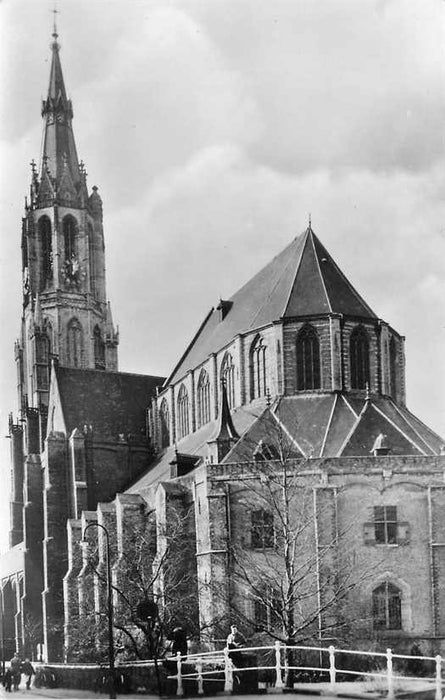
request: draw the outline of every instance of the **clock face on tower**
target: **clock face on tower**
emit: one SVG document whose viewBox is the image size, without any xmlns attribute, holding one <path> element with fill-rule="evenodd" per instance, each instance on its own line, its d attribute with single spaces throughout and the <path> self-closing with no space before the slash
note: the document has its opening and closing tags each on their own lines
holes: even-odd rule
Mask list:
<svg viewBox="0 0 445 700">
<path fill-rule="evenodd" d="M 47 124 L 51 124 L 54 123 L 54 113 L 50 112 L 47 115 Z"/>
<path fill-rule="evenodd" d="M 64 114 L 62 113 L 58 113 L 56 118 L 58 123 L 63 123 L 64 121 Z"/>
</svg>

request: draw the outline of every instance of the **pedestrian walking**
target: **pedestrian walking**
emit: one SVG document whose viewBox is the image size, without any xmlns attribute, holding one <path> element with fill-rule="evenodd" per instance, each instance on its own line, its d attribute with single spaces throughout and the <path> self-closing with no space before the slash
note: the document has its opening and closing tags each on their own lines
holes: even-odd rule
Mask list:
<svg viewBox="0 0 445 700">
<path fill-rule="evenodd" d="M 6 691 L 11 692 L 12 684 L 12 673 L 10 668 L 7 668 L 4 675 L 3 684 L 5 688 Z"/>
<path fill-rule="evenodd" d="M 10 668 L 11 670 L 13 687 L 14 691 L 18 690 L 20 685 L 21 677 L 21 670 L 22 662 L 20 657 L 17 652 L 16 652 L 10 662 Z"/>
<path fill-rule="evenodd" d="M 186 657 L 188 649 L 187 648 L 187 639 L 185 630 L 181 626 L 177 626 L 179 627 L 174 628 L 172 636 L 172 645 L 171 650 L 173 655 L 176 656 L 179 651 L 182 657 Z"/>
<path fill-rule="evenodd" d="M 26 684 L 26 689 L 30 689 L 32 677 L 35 673 L 35 671 L 29 659 L 30 658 L 25 658 L 25 660 L 22 665 L 21 668 L 22 673 L 27 677 Z"/>
</svg>

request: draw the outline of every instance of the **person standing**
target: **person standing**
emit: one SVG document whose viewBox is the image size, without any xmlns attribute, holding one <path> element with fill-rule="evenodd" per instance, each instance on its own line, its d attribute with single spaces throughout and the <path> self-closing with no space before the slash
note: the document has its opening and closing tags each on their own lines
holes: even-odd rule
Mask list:
<svg viewBox="0 0 445 700">
<path fill-rule="evenodd" d="M 13 687 L 15 691 L 19 689 L 21 678 L 21 667 L 22 663 L 20 658 L 17 652 L 16 652 L 10 662 L 10 666 L 12 677 Z"/>
<path fill-rule="evenodd" d="M 241 652 L 237 651 L 231 651 L 238 649 L 246 644 L 245 638 L 239 631 L 236 625 L 232 625 L 231 630 L 227 638 L 227 642 L 226 643 L 229 650 L 229 657 L 232 661 L 235 667 L 242 667 L 242 656 Z"/>
<path fill-rule="evenodd" d="M 22 665 L 21 668 L 22 673 L 27 677 L 26 684 L 26 688 L 29 689 L 31 684 L 32 677 L 35 673 L 35 671 L 29 659 L 30 658 L 25 658 L 25 660 Z"/>
</svg>

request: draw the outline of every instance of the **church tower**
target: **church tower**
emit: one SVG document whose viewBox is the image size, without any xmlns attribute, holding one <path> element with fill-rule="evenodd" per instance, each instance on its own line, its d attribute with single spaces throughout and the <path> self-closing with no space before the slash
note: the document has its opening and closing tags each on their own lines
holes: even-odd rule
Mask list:
<svg viewBox="0 0 445 700">
<path fill-rule="evenodd" d="M 114 330 L 110 307 L 106 297 L 104 240 L 102 202 L 96 185 L 88 192 L 84 163 L 78 159 L 72 126 L 73 108 L 66 92 L 61 66 L 57 31 L 54 26 L 50 77 L 47 97 L 42 104 L 43 130 L 43 145 L 39 169 L 33 161 L 29 199 L 25 200 L 25 213 L 22 228 L 23 313 L 20 339 L 16 344 L 19 409 L 24 413 L 37 409 L 44 414 L 48 403 L 49 379 L 51 359 L 65 367 L 117 370 L 118 333 Z"/>
</svg>

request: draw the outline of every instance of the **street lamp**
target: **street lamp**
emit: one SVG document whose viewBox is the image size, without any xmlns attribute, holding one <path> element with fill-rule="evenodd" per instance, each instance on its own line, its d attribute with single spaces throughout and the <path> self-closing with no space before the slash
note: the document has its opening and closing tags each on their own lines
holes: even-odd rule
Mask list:
<svg viewBox="0 0 445 700">
<path fill-rule="evenodd" d="M 108 641 L 109 663 L 109 696 L 112 700 L 116 698 L 115 685 L 114 647 L 113 626 L 113 608 L 112 587 L 111 568 L 110 545 L 109 534 L 107 528 L 103 525 L 94 521 L 86 525 L 83 531 L 82 539 L 82 543 L 88 544 L 86 537 L 86 533 L 89 528 L 93 526 L 100 528 L 105 533 L 106 543 L 106 556 L 107 588 L 107 603 L 108 625 Z"/>
</svg>

